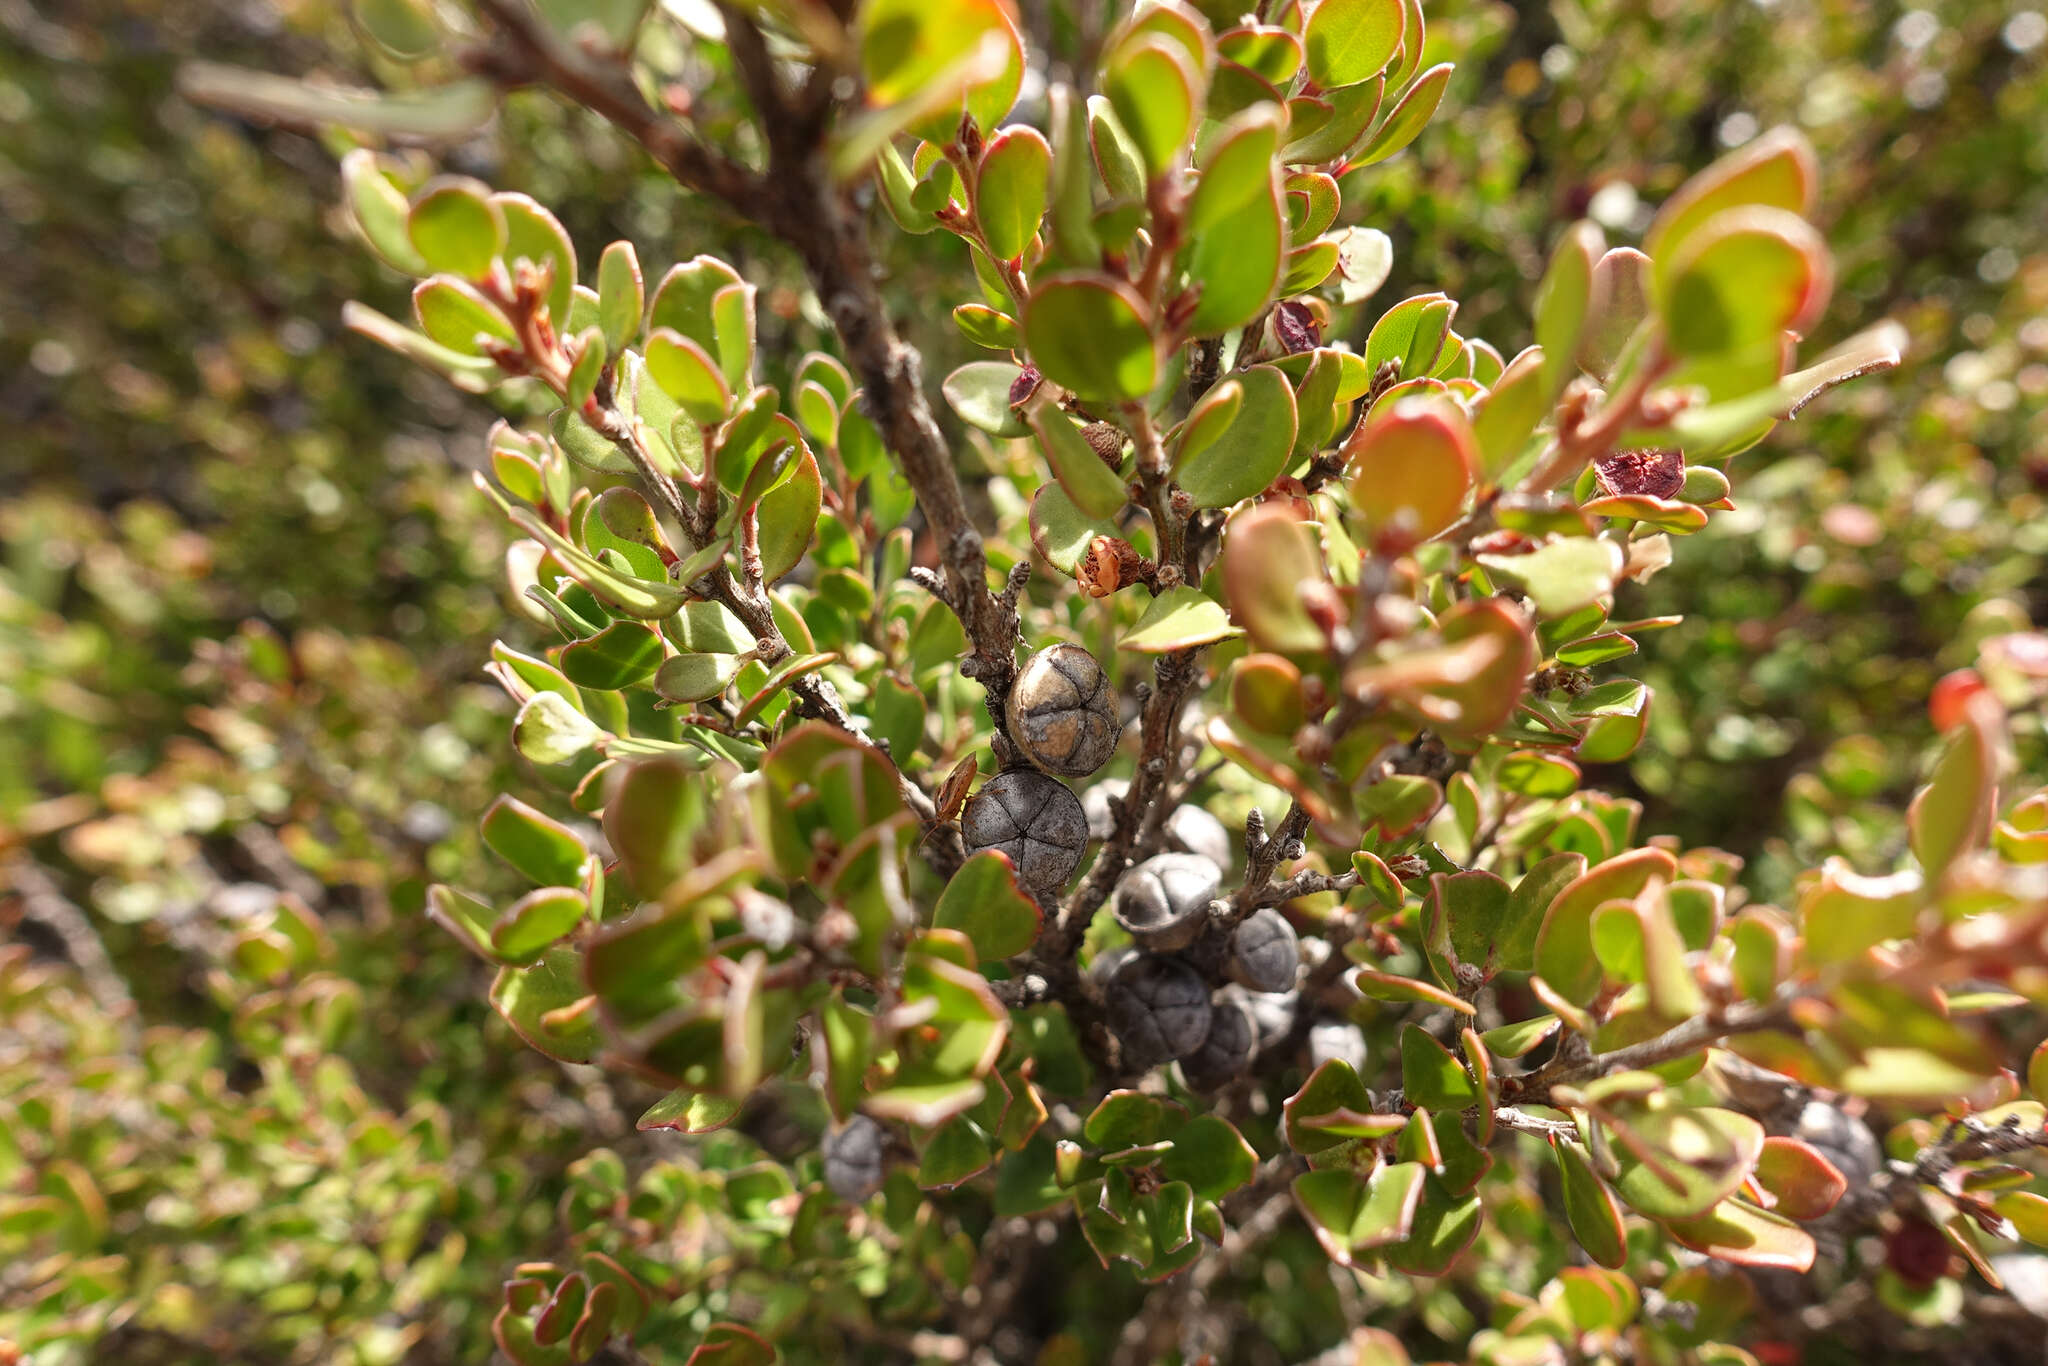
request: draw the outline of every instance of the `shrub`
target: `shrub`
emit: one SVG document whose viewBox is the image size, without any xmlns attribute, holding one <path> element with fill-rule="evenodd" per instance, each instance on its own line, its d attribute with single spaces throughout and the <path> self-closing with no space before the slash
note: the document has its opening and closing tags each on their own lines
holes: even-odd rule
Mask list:
<svg viewBox="0 0 2048 1366">
<path fill-rule="evenodd" d="M 416 276 L 415 328 L 359 307 L 355 328 L 503 406 L 482 489 L 521 535 L 506 560 L 522 613 L 560 638 L 541 654 L 493 648 L 542 808 L 505 794 L 482 816 L 482 841 L 532 889 L 510 902 L 437 886 L 430 913 L 493 969 L 492 1005 L 535 1050 L 672 1087 L 639 1123 L 705 1137 L 659 1162 L 590 1153 L 561 1205 L 567 1252 L 511 1274 L 495 1333 L 515 1361 L 589 1361 L 619 1337 L 738 1360 L 1046 1353 L 1131 1355 L 1315 1351 L 1355 1327 L 1345 1353 L 1386 1362 L 1441 1342 L 1479 1362 L 1554 1360 L 1624 1342 L 1657 1359 L 1745 1360 L 1813 1327 L 1743 1314 L 1802 1293 L 1730 1268 L 1867 1276 L 1879 1301 L 1915 1322 L 1952 1320 L 1966 1274 L 1997 1281 L 1998 1240 L 2048 1235 L 2022 1154 L 2042 1143 L 2042 1105 L 2019 1097 L 2016 1009 L 2042 997 L 2041 796 L 2001 801 L 2009 711 L 2038 703 L 2048 641 L 2005 629 L 1937 699 L 1946 740 L 1883 877 L 1825 862 L 1779 908 L 1746 899 L 1735 856 L 1639 831 L 1640 804 L 1584 785 L 1587 767 L 1629 759 L 1651 727 L 1651 689 L 1622 670 L 1669 615 L 1617 613 L 1730 499 L 1729 461 L 1835 384 L 1897 363 L 1897 330 L 1880 327 L 1799 366 L 1793 344 L 1821 318 L 1834 268 L 1814 226 L 1815 156 L 1796 133 L 1767 132 L 1673 192 L 1634 250 L 1580 221 L 1558 235 L 1520 351 L 1457 332 L 1458 303 L 1432 292 L 1362 315 L 1391 268 L 1392 240 L 1356 219 L 1377 165 L 1422 136 L 1449 80 L 1415 4 L 1333 0 L 1244 26 L 1227 9 L 1144 8 L 1091 43 L 1094 98 L 1055 84 L 1039 117 L 1005 124 L 1028 63 L 1015 20 L 998 4 L 696 14 L 687 43 L 631 6 L 480 2 L 480 38 L 402 0 L 362 8 L 366 29 L 422 79 L 385 100 L 200 69 L 187 89 L 245 112 L 403 137 L 477 127 L 497 85 L 543 83 L 610 120 L 688 188 L 761 225 L 801 262 L 839 352 L 789 355 L 740 270 L 701 254 L 656 276 L 620 241 L 585 270 L 558 219 L 535 201 L 363 146 L 342 163 L 353 220 L 386 264 Z M 873 277 L 875 215 L 968 244 L 956 326 L 989 353 L 938 386 L 993 480 L 972 492 Z M 1343 1274 L 1290 1341 L 1270 1326 L 1247 1255 L 1295 1217 Z M 1295 953 L 1293 986 L 1275 992 L 1274 948 Z M 1069 1295 L 1059 1312 L 1024 1304 L 1045 1283 Z"/>
</svg>

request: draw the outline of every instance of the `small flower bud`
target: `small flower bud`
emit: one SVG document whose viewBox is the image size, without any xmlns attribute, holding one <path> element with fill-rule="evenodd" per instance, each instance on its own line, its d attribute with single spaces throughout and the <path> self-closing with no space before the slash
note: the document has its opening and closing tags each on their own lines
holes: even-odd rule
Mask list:
<svg viewBox="0 0 2048 1366">
<path fill-rule="evenodd" d="M 1048 772 L 1072 776 L 1087 775 L 1102 767 L 1113 754 L 1120 729 L 1115 692 L 1094 656 L 1078 646 L 1061 642 L 1036 653 L 1019 672 L 1010 691 L 1007 710 L 1010 736 L 1028 760 Z"/>
<path fill-rule="evenodd" d="M 1264 992 L 1283 992 L 1294 987 L 1300 963 L 1299 939 L 1293 927 L 1280 912 L 1270 906 L 1253 913 L 1238 926 L 1233 936 L 1231 966 L 1232 975 L 1250 989 Z"/>
<path fill-rule="evenodd" d="M 966 804 L 961 815 L 961 832 L 970 853 L 995 848 L 1009 856 L 1024 889 L 1041 898 L 1058 893 L 1078 864 L 1087 836 L 1087 822 L 1079 800 L 1059 781 L 1035 770 L 1013 769 L 993 776 Z"/>
<path fill-rule="evenodd" d="M 1251 1010 L 1242 993 L 1217 993 L 1212 1003 L 1210 1027 L 1201 1047 L 1178 1063 L 1183 1077 L 1191 1090 L 1214 1091 L 1245 1072 L 1259 1044 L 1259 1031 Z"/>
<path fill-rule="evenodd" d="M 821 1148 L 826 1183 L 836 1196 L 850 1203 L 863 1203 L 880 1189 L 884 1179 L 887 1134 L 876 1121 L 865 1115 L 856 1115 L 845 1125 L 824 1135 Z"/>
<path fill-rule="evenodd" d="M 1037 390 L 1042 381 L 1042 376 L 1036 367 L 1027 364 L 1012 382 L 1008 395 L 1009 407 L 1016 408 L 1026 403 Z"/>
<path fill-rule="evenodd" d="M 1193 942 L 1207 922 L 1209 905 L 1220 889 L 1221 871 L 1213 861 L 1191 854 L 1168 853 L 1151 857 L 1125 873 L 1117 886 L 1112 910 L 1118 923 L 1143 946 L 1161 952 L 1178 950 Z"/>
<path fill-rule="evenodd" d="M 1140 954 L 1123 964 L 1106 989 L 1109 1025 L 1122 1046 L 1124 1062 L 1132 1068 L 1148 1068 L 1191 1055 L 1207 1038 L 1212 1012 L 1209 988 L 1196 971 L 1179 958 Z"/>
<path fill-rule="evenodd" d="M 1080 429 L 1084 441 L 1112 472 L 1120 467 L 1125 437 L 1122 431 L 1110 423 L 1097 421 L 1086 424 Z"/>
</svg>

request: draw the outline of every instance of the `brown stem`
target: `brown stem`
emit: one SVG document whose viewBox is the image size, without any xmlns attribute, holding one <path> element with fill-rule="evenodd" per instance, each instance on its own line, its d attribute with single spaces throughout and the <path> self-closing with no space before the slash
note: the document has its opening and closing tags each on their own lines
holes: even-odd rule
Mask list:
<svg viewBox="0 0 2048 1366">
<path fill-rule="evenodd" d="M 1653 1038 L 1583 1060 L 1562 1055 L 1528 1076 L 1504 1079 L 1503 1092 L 1522 1105 L 1546 1104 L 1557 1087 L 1580 1085 L 1609 1074 L 1650 1067 L 1679 1058 L 1731 1036 L 1776 1028 L 1790 1021 L 1792 1007 L 1800 994 L 1794 993 L 1763 1004 L 1741 1002 L 1723 1011 L 1706 1013 Z"/>
</svg>

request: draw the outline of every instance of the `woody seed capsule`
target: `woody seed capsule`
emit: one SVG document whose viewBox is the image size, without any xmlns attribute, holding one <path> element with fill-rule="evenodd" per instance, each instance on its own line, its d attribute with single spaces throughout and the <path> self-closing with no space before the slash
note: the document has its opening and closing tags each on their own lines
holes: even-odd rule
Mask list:
<svg viewBox="0 0 2048 1366">
<path fill-rule="evenodd" d="M 1014 769 L 995 775 L 966 803 L 960 818 L 961 832 L 970 853 L 994 848 L 1008 855 L 1025 890 L 1040 898 L 1056 894 L 1076 869 L 1087 839 L 1087 824 L 1079 799 L 1061 782 L 1035 770 Z"/>
<path fill-rule="evenodd" d="M 1030 761 L 1047 772 L 1081 777 L 1096 771 L 1113 755 L 1119 731 L 1116 696 L 1099 664 L 1087 651 L 1076 645 L 1059 643 L 1038 652 L 1019 670 L 1008 700 L 1009 735 Z"/>
<path fill-rule="evenodd" d="M 1219 992 L 1213 1001 L 1209 1031 L 1201 1047 L 1179 1062 L 1183 1078 L 1191 1088 L 1200 1091 L 1213 1091 L 1243 1073 L 1250 1062 L 1258 1043 L 1258 1028 L 1249 1005 L 1241 992 Z"/>
<path fill-rule="evenodd" d="M 1193 968 L 1179 958 L 1141 954 L 1126 962 L 1111 980 L 1106 991 L 1109 1025 L 1122 1046 L 1124 1062 L 1132 1068 L 1148 1068 L 1194 1054 L 1207 1037 L 1212 1015 L 1209 987 Z"/>
<path fill-rule="evenodd" d="M 850 1203 L 862 1203 L 879 1190 L 884 1180 L 886 1135 L 878 1123 L 867 1115 L 855 1115 L 844 1127 L 826 1134 L 821 1146 L 826 1183 L 836 1196 Z"/>
<path fill-rule="evenodd" d="M 1126 872 L 1117 885 L 1114 906 L 1115 920 L 1143 946 L 1163 953 L 1184 948 L 1196 938 L 1206 923 L 1209 905 L 1220 887 L 1221 872 L 1213 862 L 1196 855 L 1166 852 L 1146 860 Z"/>
<path fill-rule="evenodd" d="M 1233 975 L 1248 987 L 1261 992 L 1282 992 L 1294 987 L 1300 960 L 1299 939 L 1292 925 L 1273 907 L 1265 907 L 1255 912 L 1238 926 L 1233 937 L 1231 967 Z"/>
</svg>

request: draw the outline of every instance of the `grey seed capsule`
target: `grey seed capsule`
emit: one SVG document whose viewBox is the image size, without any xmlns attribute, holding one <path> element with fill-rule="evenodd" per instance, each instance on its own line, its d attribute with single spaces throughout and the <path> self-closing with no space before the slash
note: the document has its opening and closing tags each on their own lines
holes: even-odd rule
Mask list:
<svg viewBox="0 0 2048 1366">
<path fill-rule="evenodd" d="M 1233 842 L 1226 828 L 1218 818 L 1199 806 L 1185 804 L 1176 808 L 1167 818 L 1165 830 L 1170 848 L 1207 858 L 1221 868 L 1228 869 L 1233 861 Z"/>
<path fill-rule="evenodd" d="M 826 1183 L 836 1196 L 850 1203 L 862 1203 L 879 1191 L 884 1181 L 887 1135 L 879 1123 L 865 1115 L 856 1115 L 844 1126 L 825 1135 L 821 1147 Z"/>
<path fill-rule="evenodd" d="M 1209 906 L 1220 888 L 1221 871 L 1213 862 L 1195 855 L 1167 852 L 1150 858 L 1127 871 L 1118 882 L 1112 910 L 1119 924 L 1145 947 L 1162 953 L 1182 949 L 1195 940 L 1206 923 Z"/>
<path fill-rule="evenodd" d="M 1177 958 L 1141 954 L 1123 965 L 1106 989 L 1108 1021 L 1121 1044 L 1126 1065 L 1145 1069 L 1185 1057 L 1196 1051 L 1207 1037 L 1212 1014 L 1209 987 L 1192 967 Z"/>
<path fill-rule="evenodd" d="M 1134 944 L 1123 944 L 1099 954 L 1092 960 L 1087 971 L 1090 978 L 1100 986 L 1106 987 L 1126 964 L 1136 958 L 1140 951 Z"/>
<path fill-rule="evenodd" d="M 1128 793 L 1129 783 L 1126 779 L 1113 778 L 1099 781 L 1088 788 L 1082 798 L 1090 839 L 1101 841 L 1109 839 L 1114 831 L 1114 807 Z"/>
<path fill-rule="evenodd" d="M 1097 660 L 1080 646 L 1063 643 L 1052 645 L 1034 655 L 1017 674 L 1007 704 L 1010 737 L 1030 761 L 1049 773 L 1083 777 L 1101 768 L 1114 753 L 1119 731 L 1116 695 Z"/>
<path fill-rule="evenodd" d="M 1257 1027 L 1257 1048 L 1262 1052 L 1277 1046 L 1291 1035 L 1295 1025 L 1299 1008 L 1299 995 L 1297 991 L 1274 993 L 1250 992 L 1235 983 L 1223 988 L 1218 998 L 1236 993 L 1241 995 Z"/>
<path fill-rule="evenodd" d="M 1810 1144 L 1836 1165 L 1848 1180 L 1852 1188 L 1869 1181 L 1883 1165 L 1882 1151 L 1868 1124 L 1832 1105 L 1814 1099 L 1801 1106 L 1792 1136 Z"/>
<path fill-rule="evenodd" d="M 1061 782 L 1035 770 L 1015 769 L 994 775 L 965 805 L 959 822 L 969 853 L 993 848 L 1008 855 L 1024 888 L 1039 897 L 1057 893 L 1076 869 L 1086 842 L 1086 820 L 1079 799 Z"/>
<path fill-rule="evenodd" d="M 1344 1021 L 1330 1020 L 1321 1022 L 1310 1028 L 1308 1042 L 1311 1067 L 1321 1066 L 1326 1061 L 1341 1058 L 1362 1074 L 1367 1068 L 1368 1052 L 1365 1036 L 1357 1026 Z"/>
<path fill-rule="evenodd" d="M 1213 999 L 1209 1031 L 1201 1047 L 1178 1063 L 1188 1087 L 1200 1091 L 1214 1091 L 1242 1074 L 1249 1065 L 1258 1044 L 1258 1027 L 1243 993 L 1229 994 L 1220 991 Z"/>
<path fill-rule="evenodd" d="M 1233 935 L 1231 968 L 1233 975 L 1248 987 L 1261 992 L 1283 992 L 1294 986 L 1300 962 L 1299 940 L 1296 931 L 1281 913 L 1271 906 L 1255 911 L 1240 924 Z"/>
</svg>

